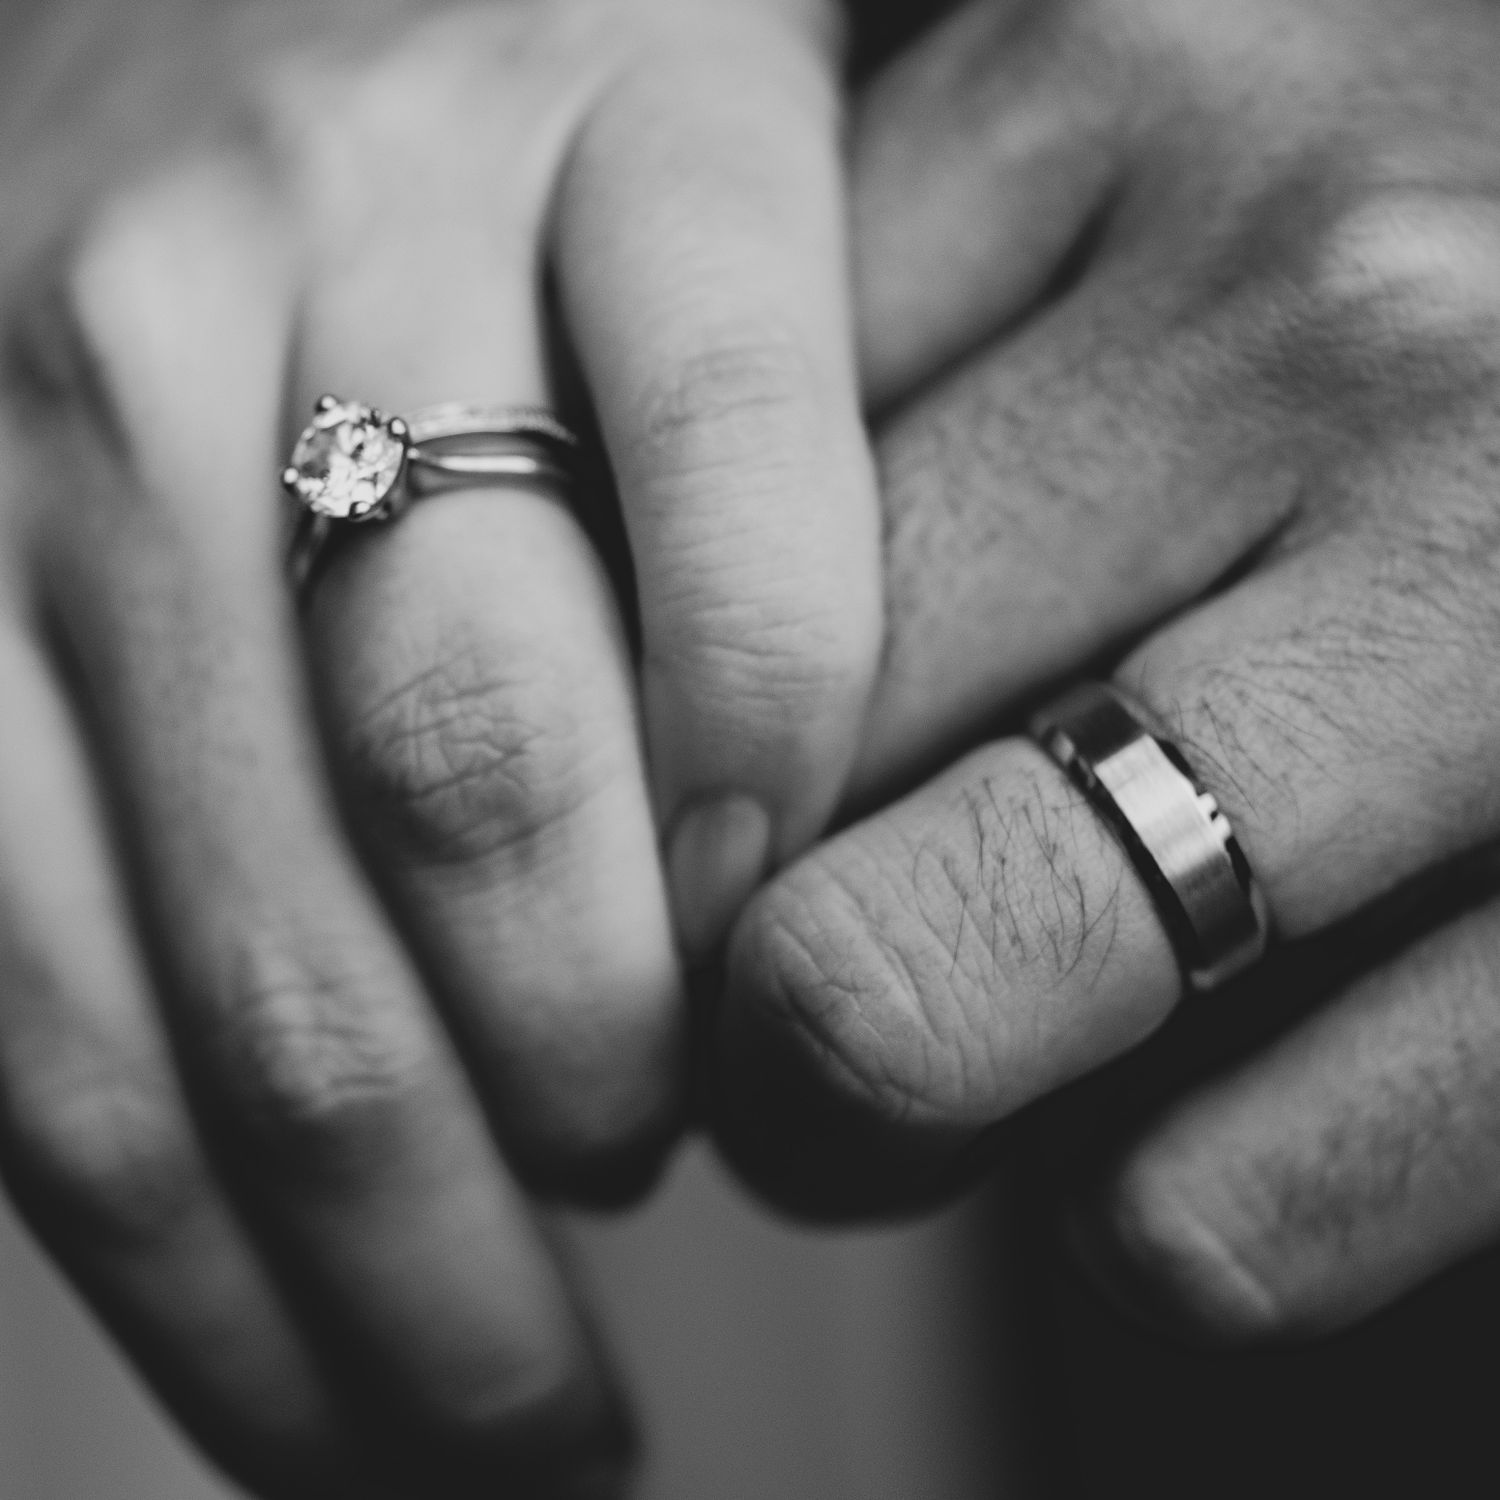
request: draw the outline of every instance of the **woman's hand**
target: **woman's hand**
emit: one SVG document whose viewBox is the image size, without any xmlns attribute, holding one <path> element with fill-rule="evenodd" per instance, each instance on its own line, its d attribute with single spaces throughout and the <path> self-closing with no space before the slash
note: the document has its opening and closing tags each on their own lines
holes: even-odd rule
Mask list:
<svg viewBox="0 0 1500 1500">
<path fill-rule="evenodd" d="M 1500 564 L 1496 421 L 1500 406 L 1499 16 L 1467 0 L 1059 1 L 973 5 L 873 87 L 860 122 L 855 187 L 868 374 L 893 413 L 879 445 L 887 496 L 889 644 L 861 779 L 866 796 L 941 755 L 980 746 L 931 783 L 821 848 L 759 896 L 738 927 L 716 1046 L 721 1131 L 740 1164 L 774 1195 L 816 1213 L 907 1204 L 983 1168 L 991 1126 L 1143 1041 L 1178 1005 L 1179 969 L 1145 886 L 1098 816 L 1037 746 L 995 729 L 1058 678 L 1111 671 L 1173 736 L 1233 824 L 1287 949 L 1238 991 L 1195 1001 L 1203 1031 L 1276 1001 L 1275 983 L 1314 984 L 1330 945 L 1366 974 L 1323 983 L 1327 1003 L 1128 1140 L 1115 1122 L 1116 1158 L 1091 1201 L 1089 1241 L 1136 1297 L 1215 1337 L 1247 1339 L 1324 1329 L 1360 1316 L 1495 1238 L 1500 1221 L 1499 909 L 1491 897 L 1389 955 L 1388 905 L 1500 838 Z M 1358 915 L 1382 960 L 1339 934 Z"/>
<path fill-rule="evenodd" d="M 879 643 L 876 519 L 852 376 L 838 177 L 835 36 L 820 0 L 586 0 L 469 4 L 62 0 L 7 13 L 0 126 L 0 1103 L 9 1180 L 34 1223 L 180 1415 L 219 1458 L 264 1494 L 537 1493 L 609 1481 L 624 1432 L 587 1333 L 516 1186 L 619 1195 L 648 1176 L 679 1120 L 684 1048 L 676 942 L 705 950 L 751 883 L 813 836 L 841 792 Z M 277 478 L 289 440 L 324 389 L 400 412 L 452 398 L 532 403 L 553 397 L 543 279 L 549 277 L 618 482 L 640 597 L 642 697 L 609 580 L 561 498 L 493 489 L 429 499 L 339 551 L 309 600 L 304 640 L 280 569 Z"/>
</svg>

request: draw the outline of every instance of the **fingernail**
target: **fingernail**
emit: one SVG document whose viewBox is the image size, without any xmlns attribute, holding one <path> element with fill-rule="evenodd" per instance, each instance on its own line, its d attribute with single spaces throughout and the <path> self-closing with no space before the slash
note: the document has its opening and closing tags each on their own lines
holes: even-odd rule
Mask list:
<svg viewBox="0 0 1500 1500">
<path fill-rule="evenodd" d="M 721 941 L 739 910 L 767 873 L 771 840 L 770 818 L 759 802 L 736 793 L 690 805 L 680 813 L 670 835 L 667 857 L 667 873 L 679 943 L 690 962 L 701 960 Z"/>
<path fill-rule="evenodd" d="M 1129 1319 L 1168 1336 L 1191 1339 L 1191 1333 L 1176 1319 L 1161 1292 L 1129 1259 L 1120 1244 L 1098 1187 L 1092 1191 L 1072 1196 L 1062 1204 L 1055 1223 L 1065 1251 L 1108 1303 Z"/>
</svg>

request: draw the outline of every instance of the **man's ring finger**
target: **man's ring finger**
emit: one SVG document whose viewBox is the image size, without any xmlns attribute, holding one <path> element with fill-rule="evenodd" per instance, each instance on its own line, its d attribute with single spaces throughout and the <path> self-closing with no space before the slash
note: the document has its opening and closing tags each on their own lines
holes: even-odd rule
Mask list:
<svg viewBox="0 0 1500 1500">
<path fill-rule="evenodd" d="M 1030 733 L 1084 793 L 1120 840 L 1152 894 L 1191 990 L 1211 991 L 1252 967 L 1264 955 L 1270 937 L 1266 905 L 1230 825 L 1211 794 L 1200 787 L 1176 746 L 1147 728 L 1139 711 L 1119 690 L 1101 683 L 1087 683 L 1062 696 L 1033 718 Z"/>
</svg>

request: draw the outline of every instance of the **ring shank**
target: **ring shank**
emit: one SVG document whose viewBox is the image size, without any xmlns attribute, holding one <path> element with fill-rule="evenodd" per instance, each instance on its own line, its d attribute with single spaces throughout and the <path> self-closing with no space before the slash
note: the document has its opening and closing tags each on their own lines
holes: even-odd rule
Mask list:
<svg viewBox="0 0 1500 1500">
<path fill-rule="evenodd" d="M 526 439 L 541 445 L 571 451 L 578 448 L 577 436 L 545 407 L 474 402 L 451 402 L 423 408 L 408 415 L 405 420 L 413 443 L 420 445 L 470 438 Z"/>
<path fill-rule="evenodd" d="M 409 483 L 414 495 L 423 496 L 457 488 L 509 482 L 566 485 L 572 480 L 578 445 L 576 436 L 544 407 L 455 402 L 421 409 L 406 418 L 412 444 L 409 456 Z"/>
<path fill-rule="evenodd" d="M 1264 954 L 1270 937 L 1266 906 L 1226 818 L 1211 795 L 1198 787 L 1177 749 L 1151 733 L 1125 697 L 1112 687 L 1092 682 L 1070 692 L 1037 715 L 1030 726 L 1033 737 L 1083 791 L 1119 837 L 1154 896 L 1191 988 L 1199 993 L 1214 990 L 1253 966 Z"/>
<path fill-rule="evenodd" d="M 445 452 L 435 447 L 415 445 L 409 456 L 408 483 L 415 497 L 423 497 L 447 490 L 508 482 L 532 483 L 542 485 L 566 485 L 572 477 L 570 469 L 544 453 L 520 449 L 474 452 Z"/>
</svg>

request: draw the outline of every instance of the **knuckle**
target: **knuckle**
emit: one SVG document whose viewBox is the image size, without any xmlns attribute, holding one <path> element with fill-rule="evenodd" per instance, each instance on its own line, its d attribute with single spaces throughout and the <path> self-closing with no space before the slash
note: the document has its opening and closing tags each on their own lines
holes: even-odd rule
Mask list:
<svg viewBox="0 0 1500 1500">
<path fill-rule="evenodd" d="M 1492 324 L 1500 313 L 1500 273 L 1494 262 L 1500 246 L 1500 204 L 1487 197 L 1424 188 L 1372 192 L 1333 218 L 1316 248 L 1312 282 L 1323 306 L 1336 315 L 1347 310 L 1365 318 L 1375 332 L 1390 328 L 1401 342 L 1473 336 L 1476 325 Z"/>
<path fill-rule="evenodd" d="M 502 1359 L 487 1347 L 465 1351 L 433 1379 L 427 1397 L 427 1421 L 436 1446 L 457 1458 L 501 1447 L 515 1469 L 565 1467 L 569 1456 L 598 1441 L 599 1404 L 587 1363 L 575 1341 L 551 1320 L 539 1320 L 537 1326 L 523 1331 L 513 1330 Z"/>
<path fill-rule="evenodd" d="M 165 1079 L 157 1089 L 133 1074 L 127 1065 L 49 1071 L 45 1077 L 11 1081 L 7 1088 L 7 1172 L 18 1198 L 50 1224 L 60 1225 L 68 1235 L 100 1248 L 129 1248 L 157 1241 L 190 1213 L 203 1188 L 202 1165 Z"/>
<path fill-rule="evenodd" d="M 347 951 L 330 954 L 322 944 L 273 939 L 244 939 L 229 956 L 217 996 L 212 1041 L 222 1097 L 237 1129 L 272 1163 L 314 1173 L 357 1166 L 420 1098 L 433 1054 L 417 1017 L 393 990 L 392 977 Z"/>
<path fill-rule="evenodd" d="M 678 486 L 711 482 L 718 491 L 749 501 L 770 485 L 803 484 L 797 469 L 818 451 L 816 381 L 806 350 L 796 338 L 766 328 L 745 332 L 726 331 L 713 338 L 696 335 L 694 350 L 663 361 L 664 372 L 649 383 L 641 398 L 634 440 L 624 456 L 628 469 L 650 477 L 662 505 L 671 504 Z"/>
<path fill-rule="evenodd" d="M 733 728 L 736 754 L 748 747 L 796 765 L 800 744 L 821 739 L 830 723 L 841 723 L 859 711 L 870 686 L 878 655 L 878 625 L 861 600 L 851 600 L 846 608 L 836 583 L 820 597 L 775 597 L 741 587 L 738 597 L 715 596 L 658 630 L 648 618 L 644 664 L 649 677 L 671 682 L 676 691 L 689 693 L 699 712 Z M 699 572 L 694 583 L 706 592 L 715 587 L 714 580 Z"/>
<path fill-rule="evenodd" d="M 1315 855 L 1325 838 L 1358 838 L 1361 857 L 1382 868 L 1384 880 L 1394 883 L 1433 857 L 1467 845 L 1479 801 L 1452 806 L 1429 795 L 1426 778 L 1432 758 L 1485 736 L 1492 721 L 1482 708 L 1463 713 L 1473 641 L 1496 638 L 1467 602 L 1443 596 L 1465 568 L 1449 554 L 1458 527 L 1449 519 L 1450 540 L 1406 547 L 1373 578 L 1351 568 L 1339 589 L 1280 613 L 1266 628 L 1248 632 L 1229 649 L 1205 654 L 1193 635 L 1159 637 L 1124 668 L 1225 812 L 1287 936 L 1313 931 L 1350 910 L 1359 888 L 1323 879 L 1326 864 Z M 1350 830 L 1346 802 L 1378 763 L 1391 813 L 1385 824 Z M 1372 750 L 1369 725 L 1377 720 L 1391 727 L 1384 742 Z M 1343 798 L 1322 796 L 1332 777 L 1351 790 Z"/>
<path fill-rule="evenodd" d="M 1335 205 L 1308 203 L 1306 193 L 1292 192 L 1283 205 L 1259 205 L 1266 223 L 1283 223 L 1293 249 L 1265 263 L 1275 284 L 1261 338 L 1251 338 L 1274 378 L 1289 394 L 1314 396 L 1313 410 L 1343 416 L 1340 431 L 1366 433 L 1373 408 L 1403 415 L 1396 432 L 1410 432 L 1416 412 L 1430 419 L 1471 408 L 1475 400 L 1492 398 L 1500 361 L 1500 202 L 1485 194 L 1443 188 L 1381 185 L 1349 187 Z"/>
<path fill-rule="evenodd" d="M 279 272 L 273 216 L 267 213 L 265 187 L 237 149 L 203 150 L 103 194 L 19 272 L 7 306 L 3 358 L 5 391 L 25 414 L 27 433 L 48 447 L 42 477 L 54 463 L 61 469 L 69 502 L 125 503 L 134 511 L 163 499 L 163 486 L 146 482 L 147 466 L 137 451 L 144 433 L 157 428 L 156 403 L 180 378 L 180 363 L 202 349 L 204 309 L 221 319 L 226 338 L 250 293 L 264 291 Z"/>
<path fill-rule="evenodd" d="M 728 723 L 750 726 L 751 740 L 800 741 L 809 730 L 857 712 L 875 672 L 882 629 L 876 508 L 857 493 L 861 466 L 831 451 L 821 414 L 826 408 L 807 354 L 793 338 L 763 333 L 739 338 L 727 335 L 677 362 L 648 389 L 621 460 L 622 480 L 656 518 L 656 542 L 643 561 L 643 606 L 647 668 L 687 687 L 703 710 Z M 850 520 L 837 528 L 817 523 L 832 507 Z"/>
<path fill-rule="evenodd" d="M 254 167 L 235 150 L 199 150 L 180 162 L 102 196 L 74 235 L 56 273 L 63 305 L 93 350 L 97 362 L 115 375 L 167 364 L 160 339 L 173 333 L 192 304 L 184 291 L 182 272 L 190 261 L 219 254 L 226 259 L 247 226 L 264 217 L 267 196 Z M 226 265 L 210 267 L 210 275 L 225 276 Z"/>
<path fill-rule="evenodd" d="M 1110 1184 L 1103 1207 L 1103 1225 L 1115 1253 L 1121 1257 L 1133 1290 L 1187 1333 L 1210 1343 L 1256 1345 L 1292 1333 L 1292 1313 L 1268 1278 L 1259 1273 L 1250 1253 L 1233 1231 L 1220 1227 L 1173 1171 L 1138 1158 L 1125 1166 Z"/>
<path fill-rule="evenodd" d="M 537 219 L 545 212 L 544 185 L 564 144 L 577 104 L 576 69 L 606 51 L 622 29 L 614 7 L 584 0 L 555 5 L 526 0 L 509 6 L 409 6 L 369 24 L 360 49 L 300 45 L 278 50 L 255 81 L 250 107 L 282 170 L 294 185 L 309 215 L 337 239 L 368 236 L 370 197 L 350 184 L 386 180 L 392 171 L 422 174 L 427 182 L 439 174 L 469 190 L 480 190 L 472 155 L 437 148 L 437 143 L 502 135 L 511 142 L 518 198 Z M 520 91 L 494 88 L 497 71 L 522 80 Z M 527 130 L 517 130 L 518 109 L 523 109 Z"/>
<path fill-rule="evenodd" d="M 123 428 L 102 352 L 97 300 L 91 287 L 117 256 L 106 235 L 95 227 L 49 251 L 48 255 L 22 276 L 18 293 L 12 299 L 7 323 L 4 374 L 6 393 L 24 413 L 33 430 L 62 428 L 69 443 L 76 444 L 81 433 L 92 435 L 117 453 L 124 448 Z"/>
<path fill-rule="evenodd" d="M 511 659 L 475 640 L 456 639 L 429 665 L 354 717 L 343 738 L 358 786 L 379 819 L 418 861 L 455 864 L 507 854 L 524 860 L 541 849 L 549 832 L 571 819 L 602 785 L 608 774 L 602 749 L 609 736 L 592 732 L 561 667 L 543 651 L 516 653 Z"/>
</svg>

